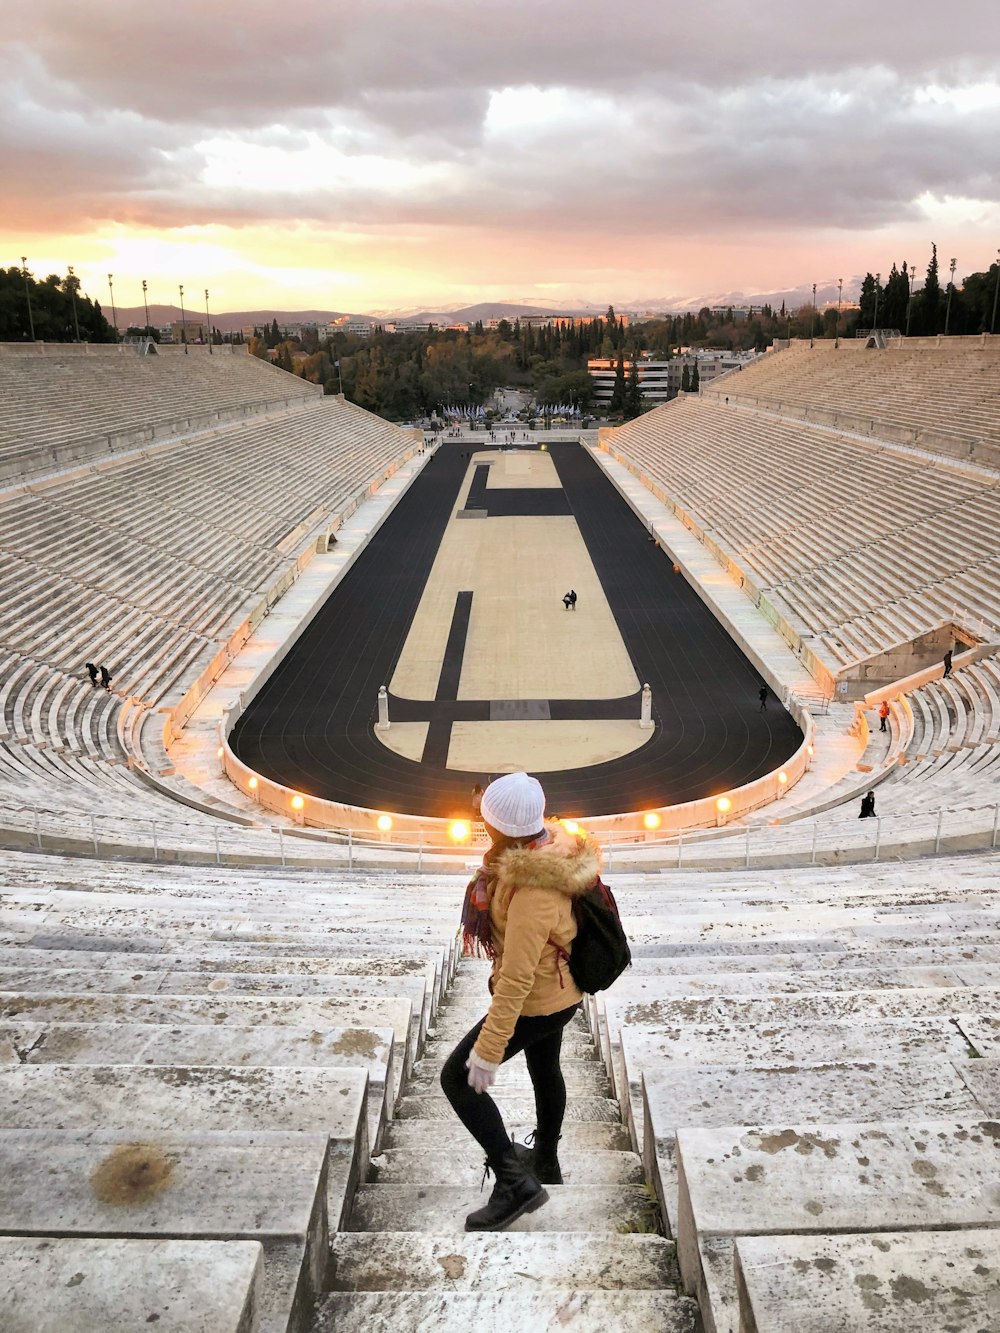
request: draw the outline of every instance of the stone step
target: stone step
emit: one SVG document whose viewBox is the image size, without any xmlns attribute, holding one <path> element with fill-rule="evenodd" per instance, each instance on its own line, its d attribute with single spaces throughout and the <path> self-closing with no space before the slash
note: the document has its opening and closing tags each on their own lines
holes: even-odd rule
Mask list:
<svg viewBox="0 0 1000 1333">
<path fill-rule="evenodd" d="M 644 1003 L 618 997 L 614 990 L 595 1000 L 592 1008 L 602 1028 L 602 1046 L 607 1042 L 606 1032 L 615 1033 L 625 1024 L 649 1027 L 673 1027 L 686 1024 L 711 1023 L 728 1026 L 734 1023 L 764 1024 L 825 1021 L 863 1016 L 870 1018 L 902 1018 L 977 1012 L 992 1013 L 996 1007 L 996 988 L 961 986 L 954 988 L 937 988 L 796 994 L 775 996 L 647 999 Z"/>
<path fill-rule="evenodd" d="M 994 1229 L 965 1229 L 954 1231 L 929 1230 L 847 1235 L 794 1235 L 741 1237 L 735 1244 L 735 1275 L 742 1330 L 751 1333 L 782 1327 L 794 1328 L 797 1333 L 823 1333 L 835 1326 L 843 1331 L 878 1327 L 879 1333 L 911 1333 L 915 1327 L 925 1330 L 984 1330 L 1000 1328 L 1000 1232 Z"/>
<path fill-rule="evenodd" d="M 365 1110 L 367 1075 L 361 1070 L 92 1066 L 17 1066 L 0 1066 L 0 1129 L 117 1129 L 143 1135 L 174 1130 L 179 1132 L 276 1130 L 318 1132 L 336 1140 L 367 1149 Z"/>
<path fill-rule="evenodd" d="M 259 1326 L 255 1315 L 262 1302 L 263 1255 L 259 1243 L 243 1241 L 92 1239 L 0 1236 L 0 1327 L 7 1333 L 88 1333 L 93 1330 L 161 1328 L 173 1333 L 254 1333 Z"/>
<path fill-rule="evenodd" d="M 321 1032 L 313 1028 L 220 1025 L 92 1024 L 0 1024 L 0 1062 L 34 1064 L 199 1066 L 365 1068 L 369 1077 L 369 1143 L 378 1143 L 382 1125 L 395 1103 L 399 1080 L 394 1059 L 394 1039 L 390 1029 L 342 1028 Z"/>
<path fill-rule="evenodd" d="M 396 1110 L 398 1119 L 418 1119 L 428 1121 L 451 1120 L 455 1115 L 445 1097 L 403 1095 Z M 617 1102 L 607 1098 L 589 1096 L 570 1099 L 566 1112 L 566 1122 L 583 1121 L 601 1121 L 609 1123 L 620 1123 L 620 1110 Z M 500 1094 L 495 1100 L 508 1126 L 535 1123 L 535 1100 L 515 1097 L 507 1098 Z"/>
<path fill-rule="evenodd" d="M 946 968 L 972 963 L 1000 964 L 1000 944 L 967 945 L 960 939 L 956 943 L 925 947 L 914 945 L 907 949 L 883 950 L 875 946 L 867 948 L 841 947 L 838 951 L 758 954 L 729 954 L 686 956 L 633 956 L 630 976 L 651 976 L 756 972 L 813 972 L 824 974 L 834 971 L 872 968 L 880 971 L 902 968 Z"/>
<path fill-rule="evenodd" d="M 393 1292 L 329 1293 L 320 1304 L 310 1333 L 399 1333 L 400 1328 L 412 1333 L 467 1333 L 471 1330 L 529 1330 L 568 1327 L 575 1333 L 607 1333 L 608 1328 L 628 1328 L 634 1333 L 694 1333 L 698 1326 L 696 1304 L 668 1292 L 636 1291 L 572 1291 L 530 1292 L 517 1289 L 505 1292 Z"/>
<path fill-rule="evenodd" d="M 936 1119 L 965 1116 L 977 1120 L 995 1113 L 974 1097 L 963 1077 L 966 1065 L 971 1068 L 984 1062 L 969 1059 L 960 1067 L 943 1056 L 907 1059 L 765 1068 L 734 1066 L 682 1066 L 644 1071 L 644 1104 L 634 1117 L 643 1124 L 643 1161 L 675 1234 L 677 1207 L 675 1172 L 675 1137 L 682 1125 L 706 1128 L 748 1122 L 773 1125 L 780 1117 L 791 1123 L 832 1123 L 840 1120 L 899 1121 L 914 1116 Z"/>
<path fill-rule="evenodd" d="M 613 992 L 616 999 L 641 1003 L 647 998 L 659 1001 L 672 999 L 756 996 L 807 995 L 814 992 L 907 990 L 957 987 L 964 984 L 954 967 L 900 967 L 891 968 L 845 968 L 789 971 L 757 970 L 750 972 L 729 971 L 652 974 L 639 972 L 625 974 L 615 983 Z M 996 984 L 992 978 L 983 984 Z"/>
<path fill-rule="evenodd" d="M 677 1286 L 679 1279 L 674 1243 L 656 1235 L 604 1235 L 598 1243 L 587 1233 L 538 1233 L 529 1238 L 515 1233 L 440 1235 L 409 1232 L 361 1233 L 341 1232 L 331 1237 L 332 1276 L 330 1290 L 357 1291 L 456 1291 L 485 1289 L 493 1292 L 556 1287 L 579 1290 L 656 1289 Z"/>
<path fill-rule="evenodd" d="M 561 1051 L 563 1064 L 574 1063 L 587 1063 L 595 1065 L 600 1063 L 599 1055 L 589 1032 L 564 1033 Z M 457 1044 L 459 1039 L 474 1025 L 470 1022 L 462 1032 L 449 1037 L 429 1036 L 423 1047 L 425 1061 L 440 1067 Z M 432 1034 L 437 1030 L 431 1029 Z"/>
<path fill-rule="evenodd" d="M 596 1061 L 576 1061 L 565 1059 L 560 1062 L 565 1083 L 570 1096 L 585 1095 L 607 1097 L 609 1090 L 609 1081 L 604 1067 Z M 519 1055 L 499 1067 L 492 1095 L 511 1098 L 532 1095 L 532 1087 L 523 1056 Z M 432 1059 L 424 1059 L 418 1062 L 406 1084 L 406 1091 L 408 1096 L 444 1096 L 440 1084 L 441 1063 Z"/>
<path fill-rule="evenodd" d="M 428 1030 L 427 1049 L 428 1056 L 440 1054 L 442 1061 L 483 1015 L 479 1014 L 453 1023 L 439 1018 Z M 568 1029 L 563 1031 L 562 1052 L 565 1057 L 574 1059 L 593 1058 L 595 1054 L 595 1046 L 589 1031 L 581 1027 L 577 1029 Z"/>
<path fill-rule="evenodd" d="M 413 1231 L 435 1233 L 463 1232 L 466 1215 L 486 1205 L 491 1193 L 490 1180 L 481 1191 L 475 1183 L 465 1187 L 424 1185 L 363 1185 L 358 1189 L 348 1227 L 351 1231 Z M 549 1198 L 545 1204 L 511 1224 L 507 1231 L 561 1231 L 659 1234 L 657 1203 L 645 1187 L 625 1185 L 607 1186 L 545 1186 Z"/>
<path fill-rule="evenodd" d="M 467 1149 L 422 1148 L 386 1149 L 373 1158 L 368 1184 L 418 1184 L 451 1185 L 461 1181 L 478 1182 L 483 1175 L 484 1153 L 475 1143 Z M 640 1158 L 634 1152 L 589 1150 L 584 1152 L 565 1149 L 559 1159 L 565 1184 L 645 1184 L 645 1178 Z"/>
<path fill-rule="evenodd" d="M 679 1259 L 687 1290 L 700 1293 L 703 1308 L 711 1305 L 717 1327 L 738 1326 L 732 1245 L 736 1237 L 793 1233 L 814 1234 L 997 1227 L 1000 1222 L 1000 1200 L 996 1187 L 998 1122 L 972 1116 L 958 1120 L 913 1120 L 875 1123 L 804 1121 L 791 1116 L 769 1128 L 680 1129 L 678 1133 L 679 1202 L 677 1235 Z"/>
<path fill-rule="evenodd" d="M 284 1329 L 296 1308 L 309 1306 L 322 1289 L 329 1242 L 328 1203 L 333 1200 L 338 1224 L 347 1202 L 331 1185 L 327 1137 L 321 1134 L 156 1133 L 143 1143 L 132 1132 L 0 1131 L 0 1230 L 26 1235 L 109 1238 L 126 1231 L 131 1239 L 183 1237 L 260 1242 L 264 1247 L 262 1300 Z"/>
<path fill-rule="evenodd" d="M 469 1333 L 469 1329 L 489 1329 L 493 1333 L 510 1333 L 516 1329 L 572 1328 L 574 1333 L 607 1333 L 607 1329 L 628 1328 L 634 1333 L 697 1333 L 697 1305 L 670 1292 L 576 1292 L 572 1290 L 554 1290 L 550 1293 L 514 1289 L 507 1292 L 401 1292 L 330 1292 L 320 1304 L 310 1333 L 398 1333 L 401 1328 L 417 1333 Z"/>
<path fill-rule="evenodd" d="M 211 1025 L 303 1027 L 322 1032 L 343 1027 L 368 1027 L 391 1028 L 400 1054 L 400 1072 L 404 1077 L 417 1053 L 414 1011 L 407 999 L 374 999 L 358 997 L 352 999 L 227 996 L 202 997 L 97 995 L 29 996 L 0 992 L 0 1021 L 41 1024 L 46 1022 Z"/>
<path fill-rule="evenodd" d="M 463 1125 L 453 1116 L 449 1119 L 429 1121 L 416 1119 L 404 1120 L 394 1119 L 386 1128 L 382 1144 L 385 1149 L 421 1148 L 429 1151 L 445 1147 L 457 1153 L 467 1149 L 474 1142 Z M 566 1151 L 630 1151 L 631 1145 L 626 1128 L 617 1122 L 564 1122 L 561 1148 Z M 508 1122 L 508 1128 L 521 1142 L 534 1126 L 535 1116 L 533 1109 L 530 1118 L 514 1123 Z"/>
</svg>

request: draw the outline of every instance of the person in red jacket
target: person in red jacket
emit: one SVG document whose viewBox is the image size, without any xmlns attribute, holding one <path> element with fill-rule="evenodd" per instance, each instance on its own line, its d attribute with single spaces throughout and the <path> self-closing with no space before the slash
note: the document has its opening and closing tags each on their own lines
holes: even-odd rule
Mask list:
<svg viewBox="0 0 1000 1333">
<path fill-rule="evenodd" d="M 887 728 L 887 722 L 890 715 L 890 709 L 888 701 L 883 699 L 879 708 L 880 728 L 880 732 L 886 732 Z"/>
<path fill-rule="evenodd" d="M 566 963 L 577 929 L 572 900 L 593 884 L 600 870 L 599 850 L 587 836 L 569 834 L 560 824 L 544 822 L 545 793 L 535 778 L 516 772 L 489 784 L 481 799 L 481 815 L 492 843 L 479 871 L 466 890 L 462 922 L 465 953 L 491 958 L 489 1011 L 458 1044 L 441 1069 L 441 1086 L 454 1110 L 483 1149 L 497 1183 L 487 1205 L 466 1217 L 467 1231 L 497 1230 L 547 1201 L 544 1183 L 562 1183 L 557 1151 L 566 1105 L 566 1088 L 560 1065 L 562 1032 L 583 1001 Z M 500 1065 L 523 1050 L 534 1092 L 537 1120 L 533 1151 L 512 1143 L 497 1106 L 488 1093 Z"/>
</svg>

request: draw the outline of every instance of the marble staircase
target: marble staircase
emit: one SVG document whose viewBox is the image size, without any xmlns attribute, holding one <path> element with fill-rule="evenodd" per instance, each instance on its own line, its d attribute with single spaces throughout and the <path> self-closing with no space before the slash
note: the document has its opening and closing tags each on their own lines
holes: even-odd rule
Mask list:
<svg viewBox="0 0 1000 1333">
<path fill-rule="evenodd" d="M 563 1063 L 569 1099 L 561 1156 L 565 1184 L 548 1187 L 549 1202 L 497 1234 L 466 1234 L 464 1216 L 484 1203 L 482 1153 L 449 1108 L 438 1083 L 439 1070 L 453 1045 L 482 1014 L 488 1001 L 484 966 L 464 959 L 385 1135 L 367 1181 L 358 1188 L 346 1230 L 331 1237 L 332 1290 L 320 1300 L 311 1333 L 414 1330 L 527 1329 L 565 1326 L 581 1333 L 626 1326 L 638 1333 L 699 1329 L 697 1305 L 679 1293 L 674 1243 L 664 1238 L 657 1204 L 646 1187 L 640 1157 L 632 1151 L 607 1075 L 580 1016 L 567 1028 Z M 533 1096 L 521 1057 L 502 1068 L 495 1092 L 509 1128 L 521 1140 L 534 1124 Z"/>
</svg>

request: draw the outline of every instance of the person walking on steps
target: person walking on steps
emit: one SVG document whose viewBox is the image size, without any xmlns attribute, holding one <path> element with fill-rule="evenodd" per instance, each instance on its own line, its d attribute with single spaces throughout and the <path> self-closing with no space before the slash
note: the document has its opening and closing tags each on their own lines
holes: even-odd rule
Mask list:
<svg viewBox="0 0 1000 1333">
<path fill-rule="evenodd" d="M 497 779 L 486 788 L 481 800 L 481 815 L 492 843 L 477 874 L 467 888 L 461 916 L 465 955 L 488 957 L 492 962 L 489 1011 L 457 1045 L 442 1067 L 441 1086 L 453 1109 L 483 1150 L 496 1183 L 487 1205 L 466 1217 L 466 1231 L 497 1231 L 548 1200 L 544 1184 L 562 1184 L 557 1152 L 566 1105 L 566 1088 L 560 1065 L 562 1034 L 583 1000 L 565 962 L 577 932 L 572 900 L 592 885 L 600 872 L 600 857 L 596 845 L 584 834 L 571 835 L 560 824 L 544 822 L 545 795 L 537 780 L 520 771 Z M 532 1086 L 537 1117 L 533 1148 L 513 1143 L 489 1091 L 500 1065 L 523 1050 Z"/>
<path fill-rule="evenodd" d="M 86 662 L 85 667 L 90 679 L 91 685 L 96 688 L 98 684 L 98 668 L 93 662 Z"/>
<path fill-rule="evenodd" d="M 860 811 L 858 817 L 862 819 L 868 818 L 872 818 L 876 816 L 875 807 L 875 796 L 874 791 L 870 791 L 862 798 Z"/>
<path fill-rule="evenodd" d="M 110 691 L 112 677 L 108 670 L 105 666 L 101 666 L 100 669 L 101 685 L 106 691 Z"/>
<path fill-rule="evenodd" d="M 943 678 L 948 678 L 952 673 L 952 667 L 953 651 L 950 647 L 944 655 L 943 664 L 944 668 L 943 673 Z"/>
<path fill-rule="evenodd" d="M 887 700 L 883 700 L 879 708 L 880 727 L 879 728 L 880 732 L 886 732 L 887 728 L 887 721 L 890 715 L 890 708 Z"/>
</svg>

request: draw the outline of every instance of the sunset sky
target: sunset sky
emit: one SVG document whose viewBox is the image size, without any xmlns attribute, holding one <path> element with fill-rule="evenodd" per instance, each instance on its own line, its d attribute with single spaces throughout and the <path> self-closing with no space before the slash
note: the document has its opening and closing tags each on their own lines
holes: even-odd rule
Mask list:
<svg viewBox="0 0 1000 1333">
<path fill-rule="evenodd" d="M 194 294 L 209 286 L 215 310 L 324 308 L 360 312 L 455 306 L 479 300 L 644 305 L 824 284 L 908 259 L 922 275 L 934 240 L 944 269 L 953 254 L 961 274 L 990 267 L 1000 245 L 1000 5 L 997 0 L 838 0 L 717 0 L 711 5 L 640 0 L 625 5 L 587 0 L 267 0 L 184 0 L 147 4 L 125 0 L 3 0 L 0 48 L 5 98 L 0 127 L 0 265 L 27 263 L 38 277 L 73 264 L 87 292 L 106 303 L 109 270 L 119 306 L 140 306 L 145 275 L 151 302 L 176 302 L 179 281 Z"/>
</svg>

